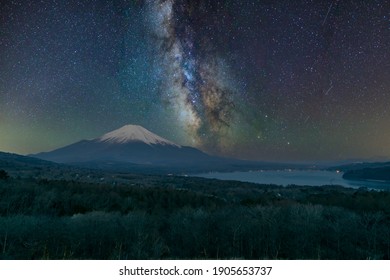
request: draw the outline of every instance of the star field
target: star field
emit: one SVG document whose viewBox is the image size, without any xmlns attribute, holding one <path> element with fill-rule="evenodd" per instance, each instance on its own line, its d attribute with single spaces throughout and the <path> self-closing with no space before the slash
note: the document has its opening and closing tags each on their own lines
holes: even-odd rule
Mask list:
<svg viewBox="0 0 390 280">
<path fill-rule="evenodd" d="M 91 139 L 128 123 L 141 125 L 161 136 L 181 144 L 195 146 L 209 153 L 254 160 L 329 160 L 390 158 L 390 43 L 389 2 L 385 0 L 361 1 L 344 0 L 304 1 L 249 1 L 177 0 L 51 1 L 2 1 L 0 14 L 0 150 L 25 154 L 50 150 L 83 139 Z"/>
</svg>

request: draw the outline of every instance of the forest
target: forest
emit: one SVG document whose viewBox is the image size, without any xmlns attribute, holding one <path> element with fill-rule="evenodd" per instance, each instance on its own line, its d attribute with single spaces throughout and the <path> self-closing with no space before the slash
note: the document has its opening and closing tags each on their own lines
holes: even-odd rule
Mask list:
<svg viewBox="0 0 390 280">
<path fill-rule="evenodd" d="M 0 178 L 0 259 L 7 259 L 390 259 L 390 192 L 382 192 L 363 189 L 350 189 L 334 186 L 313 187 L 291 186 L 285 187 L 177 176 L 123 175 L 123 182 L 84 182 L 73 180 L 55 180 L 28 178 L 14 178 L 5 175 Z"/>
</svg>

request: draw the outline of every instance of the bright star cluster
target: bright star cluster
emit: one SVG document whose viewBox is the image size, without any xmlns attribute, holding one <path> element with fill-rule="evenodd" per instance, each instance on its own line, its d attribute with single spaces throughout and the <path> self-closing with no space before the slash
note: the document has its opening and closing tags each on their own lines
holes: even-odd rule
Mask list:
<svg viewBox="0 0 390 280">
<path fill-rule="evenodd" d="M 83 139 L 90 139 L 126 124 L 138 124 L 164 137 L 180 144 L 194 146 L 213 154 L 258 160 L 305 160 L 390 159 L 390 67 L 389 63 L 390 37 L 389 5 L 387 0 L 358 1 L 324 0 L 320 1 L 248 0 L 239 1 L 221 0 L 192 0 L 34 1 L 8 0 L 2 2 L 0 22 L 0 150 L 25 154 L 49 150 Z"/>
</svg>

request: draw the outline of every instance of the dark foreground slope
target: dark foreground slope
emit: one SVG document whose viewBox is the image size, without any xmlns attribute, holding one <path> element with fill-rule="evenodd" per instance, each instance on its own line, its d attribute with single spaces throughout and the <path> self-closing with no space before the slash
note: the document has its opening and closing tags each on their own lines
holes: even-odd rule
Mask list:
<svg viewBox="0 0 390 280">
<path fill-rule="evenodd" d="M 348 189 L 337 187 L 282 187 L 184 177 L 124 175 L 122 183 L 90 183 L 75 181 L 62 181 L 9 178 L 0 182 L 0 258 L 7 259 L 213 259 L 220 258 L 273 259 L 388 259 L 390 248 L 390 193 Z"/>
<path fill-rule="evenodd" d="M 106 176 L 107 178 L 107 173 L 97 169 L 80 168 L 80 167 L 56 163 L 36 158 L 9 153 L 0 152 L 0 170 L 3 170 L 12 177 L 24 179 L 27 178 L 44 179 L 53 180 L 51 179 L 64 180 L 81 180 L 85 182 L 95 182 Z"/>
</svg>

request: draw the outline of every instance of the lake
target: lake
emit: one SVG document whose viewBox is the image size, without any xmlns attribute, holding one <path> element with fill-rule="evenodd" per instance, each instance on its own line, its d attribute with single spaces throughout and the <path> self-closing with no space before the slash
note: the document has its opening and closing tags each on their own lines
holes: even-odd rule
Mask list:
<svg viewBox="0 0 390 280">
<path fill-rule="evenodd" d="M 390 190 L 390 182 L 360 181 L 356 181 L 344 180 L 342 177 L 343 173 L 334 171 L 312 170 L 286 170 L 270 171 L 258 170 L 260 171 L 236 172 L 223 173 L 221 172 L 214 172 L 199 174 L 195 176 L 206 178 L 210 178 L 224 180 L 233 180 L 245 182 L 249 182 L 263 184 L 272 184 L 285 186 L 290 185 L 298 185 L 302 186 L 307 185 L 313 186 L 332 185 L 338 185 L 346 187 L 355 188 L 365 187 L 373 189 Z"/>
</svg>

